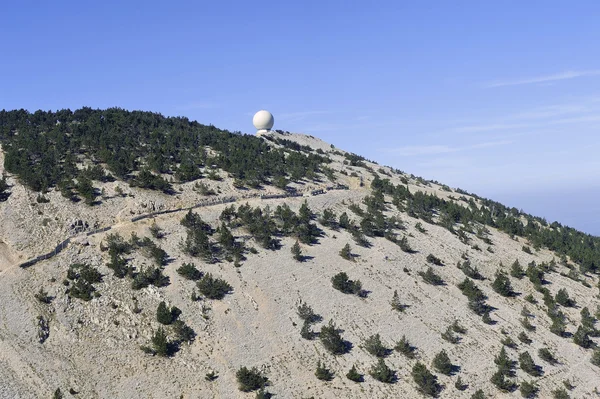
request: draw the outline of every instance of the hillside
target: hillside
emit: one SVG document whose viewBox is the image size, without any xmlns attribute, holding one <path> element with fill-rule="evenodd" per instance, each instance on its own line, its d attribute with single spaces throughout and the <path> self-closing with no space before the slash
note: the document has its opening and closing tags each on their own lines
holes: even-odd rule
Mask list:
<svg viewBox="0 0 600 399">
<path fill-rule="evenodd" d="M 233 133 L 180 118 L 165 118 L 157 113 L 86 109 L 52 112 L 0 111 L 0 171 L 4 176 L 0 188 L 0 398 L 50 398 L 58 388 L 66 398 L 252 398 L 261 396 L 239 390 L 238 370 L 254 368 L 270 381 L 265 390 L 278 398 L 411 398 L 415 397 L 470 398 L 480 389 L 485 397 L 591 398 L 600 396 L 599 299 L 600 239 L 457 189 L 385 167 L 307 135 L 274 131 L 260 138 Z M 319 361 L 334 374 L 329 382 L 316 377 Z M 362 377 L 361 383 L 345 377 L 353 365 Z M 251 373 L 247 382 L 264 382 Z"/>
</svg>

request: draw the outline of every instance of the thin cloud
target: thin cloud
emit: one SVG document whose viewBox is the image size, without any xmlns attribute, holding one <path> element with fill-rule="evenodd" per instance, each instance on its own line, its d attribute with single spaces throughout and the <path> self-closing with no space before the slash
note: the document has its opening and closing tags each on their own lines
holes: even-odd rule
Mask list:
<svg viewBox="0 0 600 399">
<path fill-rule="evenodd" d="M 492 147 L 511 144 L 514 142 L 510 140 L 500 140 L 494 141 L 484 142 L 466 146 L 459 147 L 455 147 L 444 145 L 414 146 L 407 146 L 382 150 L 384 152 L 392 153 L 400 156 L 407 157 L 444 154 Z"/>
<path fill-rule="evenodd" d="M 567 71 L 555 74 L 528 78 L 523 79 L 502 81 L 491 82 L 483 85 L 484 88 L 494 88 L 498 87 L 522 85 L 541 83 L 551 82 L 571 79 L 588 76 L 595 76 L 600 75 L 600 70 L 589 70 L 587 71 Z"/>
</svg>

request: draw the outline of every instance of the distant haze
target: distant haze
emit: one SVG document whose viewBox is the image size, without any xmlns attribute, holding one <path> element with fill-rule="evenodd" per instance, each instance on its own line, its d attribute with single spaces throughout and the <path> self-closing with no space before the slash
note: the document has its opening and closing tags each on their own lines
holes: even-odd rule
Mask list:
<svg viewBox="0 0 600 399">
<path fill-rule="evenodd" d="M 514 193 L 502 192 L 491 193 L 485 196 L 483 192 L 478 194 L 500 202 L 507 206 L 515 207 L 535 216 L 543 217 L 550 223 L 556 220 L 563 225 L 569 226 L 590 234 L 600 236 L 600 195 L 600 187 L 586 187 L 569 190 L 565 190 L 558 187 L 554 190 L 530 192 L 518 192 Z"/>
</svg>

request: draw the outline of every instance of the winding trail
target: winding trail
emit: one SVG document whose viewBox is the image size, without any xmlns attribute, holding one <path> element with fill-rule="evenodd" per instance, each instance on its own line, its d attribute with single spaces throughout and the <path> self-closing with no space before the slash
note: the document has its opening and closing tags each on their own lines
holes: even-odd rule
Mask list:
<svg viewBox="0 0 600 399">
<path fill-rule="evenodd" d="M 51 251 L 21 263 L 13 263 L 5 269 L 0 271 L 0 275 L 18 265 L 21 268 L 27 268 L 34 265 L 40 261 L 49 259 L 57 255 L 69 246 L 71 242 L 79 238 L 88 237 L 102 233 L 117 227 L 122 227 L 146 219 L 166 214 L 187 211 L 194 209 L 230 203 L 235 203 L 252 199 L 258 199 L 265 200 L 287 198 L 303 197 L 306 193 L 310 193 L 311 196 L 315 195 L 326 195 L 328 192 L 336 190 L 345 190 L 348 188 L 332 187 L 323 187 L 317 190 L 307 190 L 299 191 L 294 193 L 280 194 L 249 194 L 241 196 L 230 196 L 220 197 L 205 200 L 189 207 L 176 208 L 148 213 L 135 216 L 126 221 L 120 221 L 111 225 L 90 231 L 84 234 L 78 234 L 70 236 L 60 243 Z M 313 193 L 318 191 L 318 194 Z"/>
</svg>

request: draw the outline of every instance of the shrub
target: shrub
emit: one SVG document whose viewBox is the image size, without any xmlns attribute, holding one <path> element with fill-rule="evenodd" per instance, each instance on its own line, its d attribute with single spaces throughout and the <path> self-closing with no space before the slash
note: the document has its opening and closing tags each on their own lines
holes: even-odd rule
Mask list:
<svg viewBox="0 0 600 399">
<path fill-rule="evenodd" d="M 310 324 L 315 323 L 321 320 L 321 316 L 315 313 L 312 308 L 311 306 L 304 302 L 301 302 L 299 306 L 297 308 L 297 313 L 300 319 L 304 320 L 305 321 Z"/>
<path fill-rule="evenodd" d="M 311 323 L 310 323 L 306 320 L 304 320 L 303 323 L 300 333 L 301 337 L 307 340 L 311 340 L 313 339 L 315 334 L 312 330 L 311 327 Z"/>
<path fill-rule="evenodd" d="M 153 352 L 159 356 L 165 357 L 170 355 L 169 344 L 166 334 L 163 328 L 161 326 L 153 335 L 151 339 Z"/>
<path fill-rule="evenodd" d="M 187 279 L 190 280 L 196 281 L 202 278 L 203 274 L 202 272 L 198 270 L 194 264 L 195 263 L 184 263 L 183 265 L 176 270 L 178 274 Z"/>
<path fill-rule="evenodd" d="M 471 399 L 485 399 L 486 397 L 483 391 L 484 390 L 478 389 L 471 397 Z"/>
<path fill-rule="evenodd" d="M 238 387 L 240 391 L 245 392 L 255 391 L 268 385 L 269 382 L 267 377 L 263 376 L 254 366 L 251 370 L 244 366 L 239 369 L 236 373 L 236 378 L 239 385 Z"/>
<path fill-rule="evenodd" d="M 445 375 L 451 375 L 453 371 L 453 366 L 446 351 L 442 349 L 442 351 L 435 355 L 432 364 L 433 368 L 437 371 Z"/>
<path fill-rule="evenodd" d="M 532 254 L 531 248 L 527 246 L 522 246 L 523 253 L 524 252 L 530 254 Z"/>
<path fill-rule="evenodd" d="M 506 274 L 502 272 L 497 272 L 496 277 L 492 285 L 492 289 L 499 294 L 505 297 L 509 297 L 514 295 L 514 292 L 510 282 L 510 280 Z"/>
<path fill-rule="evenodd" d="M 440 393 L 441 387 L 437 381 L 437 377 L 432 374 L 423 363 L 417 362 L 413 367 L 411 373 L 413 379 L 418 386 L 418 390 L 424 394 L 432 397 L 436 397 Z"/>
<path fill-rule="evenodd" d="M 499 355 L 494 358 L 494 362 L 497 366 L 499 371 L 502 375 L 510 377 L 514 375 L 514 363 L 508 356 L 504 347 L 502 347 L 500 351 Z"/>
<path fill-rule="evenodd" d="M 522 381 L 519 390 L 523 398 L 533 398 L 537 396 L 538 388 L 533 382 Z"/>
<path fill-rule="evenodd" d="M 322 326 L 319 336 L 319 338 L 326 350 L 335 355 L 343 354 L 348 352 L 351 346 L 349 342 L 343 340 L 339 331 L 339 330 L 333 322 L 333 320 L 330 320 L 328 325 Z"/>
<path fill-rule="evenodd" d="M 205 296 L 210 299 L 222 299 L 226 294 L 230 293 L 232 289 L 231 285 L 224 280 L 217 278 L 213 278 L 211 274 L 207 273 L 202 279 L 198 281 L 197 286 L 200 292 Z"/>
<path fill-rule="evenodd" d="M 420 272 L 418 273 L 423 279 L 426 283 L 433 285 L 443 285 L 444 283 L 443 279 L 437 274 L 434 271 L 430 266 L 426 271 L 427 272 Z"/>
<path fill-rule="evenodd" d="M 156 314 L 157 320 L 160 324 L 168 325 L 174 322 L 181 313 L 181 312 L 177 307 L 173 307 L 170 309 L 167 307 L 165 301 L 163 301 L 158 305 Z"/>
<path fill-rule="evenodd" d="M 269 392 L 265 390 L 263 389 L 265 388 L 262 388 L 258 390 L 256 394 L 255 399 L 271 399 L 273 395 Z"/>
<path fill-rule="evenodd" d="M 591 347 L 593 345 L 593 341 L 591 340 L 589 336 L 589 332 L 587 329 L 580 325 L 577 329 L 575 333 L 573 335 L 573 342 L 581 347 L 586 349 Z"/>
<path fill-rule="evenodd" d="M 490 380 L 498 389 L 504 392 L 511 392 L 515 390 L 517 385 L 513 382 L 507 379 L 505 375 L 500 371 L 497 371 L 497 372 L 493 374 Z"/>
<path fill-rule="evenodd" d="M 530 344 L 532 341 L 525 332 L 521 332 L 517 337 L 521 342 L 526 344 Z"/>
<path fill-rule="evenodd" d="M 443 266 L 443 262 L 437 257 L 432 254 L 429 254 L 426 259 L 427 261 L 428 262 L 434 264 L 434 265 Z"/>
<path fill-rule="evenodd" d="M 543 360 L 551 364 L 555 364 L 557 363 L 557 359 L 555 357 L 548 348 L 540 348 L 538 351 L 538 356 Z"/>
<path fill-rule="evenodd" d="M 535 331 L 536 327 L 533 325 L 531 323 L 528 318 L 525 317 L 520 320 L 521 325 L 527 330 L 530 331 Z"/>
<path fill-rule="evenodd" d="M 299 262 L 302 262 L 304 259 L 300 245 L 298 241 L 296 241 L 294 245 L 291 248 L 291 252 L 293 256 L 294 259 Z"/>
<path fill-rule="evenodd" d="M 460 376 L 459 376 L 456 381 L 454 385 L 457 390 L 462 391 L 466 390 L 468 388 L 468 384 L 465 384 L 462 380 Z"/>
<path fill-rule="evenodd" d="M 519 364 L 520 368 L 529 374 L 533 376 L 541 376 L 543 373 L 541 367 L 535 364 L 530 354 L 526 351 L 519 355 Z"/>
<path fill-rule="evenodd" d="M 515 278 L 520 279 L 524 276 L 525 276 L 525 271 L 521 265 L 520 264 L 518 260 L 515 260 L 511 267 L 510 275 Z"/>
<path fill-rule="evenodd" d="M 404 312 L 404 311 L 408 306 L 409 305 L 404 305 L 400 300 L 397 290 L 395 290 L 393 296 L 393 297 L 390 303 L 392 308 L 393 309 L 400 312 Z"/>
<path fill-rule="evenodd" d="M 450 326 L 453 331 L 460 334 L 465 334 L 467 331 L 467 329 L 460 325 L 458 321 L 459 320 L 454 320 L 453 324 Z"/>
<path fill-rule="evenodd" d="M 566 307 L 571 307 L 575 306 L 575 301 L 569 297 L 567 290 L 565 288 L 561 288 L 557 293 L 555 297 L 555 301 L 559 304 Z"/>
<path fill-rule="evenodd" d="M 410 245 L 409 245 L 408 241 L 406 237 L 403 237 L 398 243 L 398 244 L 403 252 L 410 253 L 414 252 Z"/>
<path fill-rule="evenodd" d="M 442 339 L 443 339 L 453 344 L 458 344 L 460 341 L 460 337 L 454 335 L 453 332 L 452 326 L 449 326 L 441 335 Z"/>
<path fill-rule="evenodd" d="M 340 251 L 339 253 L 341 257 L 347 260 L 353 260 L 353 254 L 351 253 L 351 249 L 350 244 L 347 243 Z"/>
<path fill-rule="evenodd" d="M 399 342 L 397 342 L 394 348 L 397 351 L 401 353 L 407 357 L 412 359 L 416 357 L 416 349 L 413 345 L 412 347 L 404 334 Z"/>
<path fill-rule="evenodd" d="M 381 358 L 386 356 L 391 352 L 390 349 L 386 348 L 381 341 L 379 334 L 375 334 L 366 339 L 363 345 L 364 349 L 371 354 L 377 357 L 381 357 Z"/>
<path fill-rule="evenodd" d="M 41 288 L 40 288 L 39 292 L 35 294 L 35 297 L 39 302 L 47 304 L 50 304 L 52 300 L 52 297 L 48 296 L 48 293 Z"/>
<path fill-rule="evenodd" d="M 553 399 L 570 399 L 570 397 L 567 391 L 563 388 L 559 388 L 551 392 L 553 396 L 552 395 Z"/>
<path fill-rule="evenodd" d="M 360 295 L 362 291 L 362 285 L 359 280 L 355 281 L 349 279 L 347 274 L 344 272 L 340 272 L 331 279 L 333 287 L 343 293 L 348 294 L 353 294 Z"/>
<path fill-rule="evenodd" d="M 196 335 L 193 329 L 184 322 L 180 320 L 177 320 L 172 323 L 173 328 L 173 332 L 175 336 L 177 341 L 182 342 L 186 342 L 190 343 L 194 340 Z"/>
<path fill-rule="evenodd" d="M 346 375 L 347 378 L 352 381 L 359 383 L 364 381 L 363 375 L 359 373 L 354 365 L 352 367 Z"/>
<path fill-rule="evenodd" d="M 386 365 L 384 359 L 380 358 L 377 363 L 370 368 L 369 374 L 375 379 L 381 382 L 388 383 L 394 383 L 397 379 L 395 371 L 391 369 Z"/>
<path fill-rule="evenodd" d="M 150 267 L 143 270 L 136 274 L 133 280 L 131 285 L 134 290 L 138 290 L 146 287 L 150 285 L 153 285 L 157 287 L 160 287 L 169 285 L 170 279 L 169 277 L 164 275 L 161 268 L 157 267 Z"/>
<path fill-rule="evenodd" d="M 600 367 L 600 348 L 597 348 L 593 351 L 590 361 L 593 365 Z"/>
<path fill-rule="evenodd" d="M 319 361 L 315 372 L 315 376 L 320 380 L 327 381 L 331 381 L 334 377 L 334 373 L 329 370 L 326 366 L 326 365 L 322 363 Z"/>
</svg>

